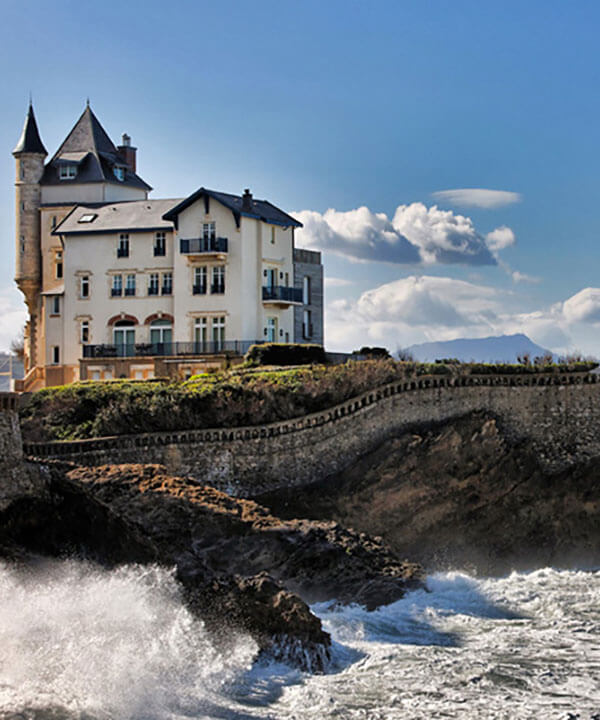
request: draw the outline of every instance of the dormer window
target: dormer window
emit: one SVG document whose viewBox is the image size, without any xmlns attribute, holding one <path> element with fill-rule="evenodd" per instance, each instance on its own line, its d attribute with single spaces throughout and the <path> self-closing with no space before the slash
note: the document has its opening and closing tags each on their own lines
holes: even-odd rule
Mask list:
<svg viewBox="0 0 600 720">
<path fill-rule="evenodd" d="M 74 179 L 77 174 L 77 166 L 72 164 L 61 164 L 59 167 L 59 179 L 63 180 Z"/>
<path fill-rule="evenodd" d="M 122 183 L 125 179 L 125 168 L 121 166 L 114 166 L 113 169 L 114 174 L 117 179 Z"/>
</svg>

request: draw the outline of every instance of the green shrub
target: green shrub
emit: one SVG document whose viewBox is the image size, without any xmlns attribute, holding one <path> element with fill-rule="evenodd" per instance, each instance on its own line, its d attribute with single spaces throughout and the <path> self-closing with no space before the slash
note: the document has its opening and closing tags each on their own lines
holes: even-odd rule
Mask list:
<svg viewBox="0 0 600 720">
<path fill-rule="evenodd" d="M 378 359 L 376 358 L 386 359 L 391 358 L 390 352 L 385 347 L 371 346 L 362 346 L 360 350 L 356 350 L 351 354 L 357 355 L 361 355 L 371 359 Z"/>
<path fill-rule="evenodd" d="M 326 362 L 326 356 L 324 348 L 320 345 L 312 344 L 270 343 L 251 345 L 245 356 L 245 360 L 247 364 L 256 366 L 273 365 L 300 365 L 317 363 L 322 364 Z"/>
</svg>

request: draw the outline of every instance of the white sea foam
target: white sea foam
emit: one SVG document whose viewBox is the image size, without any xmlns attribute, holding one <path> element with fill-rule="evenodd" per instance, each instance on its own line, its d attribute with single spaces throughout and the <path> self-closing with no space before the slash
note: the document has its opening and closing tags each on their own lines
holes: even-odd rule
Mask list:
<svg viewBox="0 0 600 720">
<path fill-rule="evenodd" d="M 0 714 L 38 708 L 61 707 L 68 717 L 131 718 L 219 717 L 223 685 L 250 666 L 256 653 L 256 644 L 248 638 L 240 637 L 228 657 L 224 657 L 213 647 L 201 622 L 193 617 L 180 600 L 177 584 L 169 571 L 155 567 L 130 566 L 108 571 L 80 562 L 48 562 L 37 568 L 24 571 L 0 564 Z"/>
<path fill-rule="evenodd" d="M 456 572 L 430 576 L 427 591 L 416 591 L 393 604 L 370 613 L 360 607 L 334 607 L 323 604 L 314 607 L 334 639 L 334 662 L 326 675 L 306 675 L 282 665 L 253 664 L 257 649 L 252 641 L 241 636 L 225 658 L 213 647 L 200 621 L 192 617 L 181 602 L 172 574 L 157 568 L 130 567 L 108 571 L 77 562 L 54 563 L 26 574 L 0 564 L 0 712 L 31 707 L 64 707 L 75 717 L 151 720 L 197 718 L 293 720 L 356 719 L 376 720 L 456 718 L 468 720 L 527 719 L 600 720 L 600 573 L 545 569 L 496 579 L 480 579 Z"/>
</svg>

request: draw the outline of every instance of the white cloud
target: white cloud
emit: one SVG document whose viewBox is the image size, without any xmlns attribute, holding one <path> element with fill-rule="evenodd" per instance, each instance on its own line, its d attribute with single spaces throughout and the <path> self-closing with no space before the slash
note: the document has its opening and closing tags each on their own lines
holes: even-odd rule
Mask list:
<svg viewBox="0 0 600 720">
<path fill-rule="evenodd" d="M 515 244 L 516 239 L 513 230 L 506 226 L 501 226 L 486 235 L 486 241 L 488 246 L 493 252 L 497 252 Z"/>
<path fill-rule="evenodd" d="M 588 287 L 580 291 L 568 299 L 563 303 L 562 310 L 564 316 L 570 322 L 579 322 L 595 324 L 600 322 L 600 288 L 592 288 Z"/>
<path fill-rule="evenodd" d="M 354 284 L 349 280 L 344 278 L 332 277 L 324 277 L 324 284 L 326 288 L 344 287 Z"/>
<path fill-rule="evenodd" d="M 488 209 L 493 209 L 517 203 L 521 201 L 522 197 L 519 193 L 507 191 L 494 190 L 478 188 L 464 188 L 460 189 L 451 189 L 432 193 L 432 196 L 441 201 L 460 207 L 474 207 Z"/>
<path fill-rule="evenodd" d="M 525 273 L 518 271 L 511 271 L 510 273 L 514 283 L 526 283 L 537 284 L 542 280 L 538 277 L 529 275 Z"/>
<path fill-rule="evenodd" d="M 497 259 L 483 236 L 476 230 L 470 218 L 440 209 L 436 206 L 426 207 L 422 202 L 398 206 L 391 221 L 385 213 L 374 213 L 365 206 L 345 212 L 329 209 L 323 214 L 308 210 L 293 213 L 305 225 L 297 234 L 298 244 L 339 254 L 358 261 L 373 261 L 400 264 L 424 265 L 441 264 L 458 264 L 478 266 L 497 264 Z M 504 237 L 504 243 L 511 229 L 503 227 L 492 232 Z"/>
<path fill-rule="evenodd" d="M 0 289 L 0 351 L 7 351 L 10 347 L 11 341 L 18 336 L 27 319 L 27 312 L 21 295 L 15 287 L 6 287 Z"/>
<path fill-rule="evenodd" d="M 411 276 L 366 291 L 355 301 L 338 301 L 327 306 L 326 333 L 327 345 L 333 349 L 348 350 L 368 344 L 381 344 L 392 350 L 426 341 L 484 337 L 492 335 L 523 333 L 542 346 L 560 353 L 567 353 L 577 349 L 587 353 L 600 354 L 600 344 L 589 330 L 590 325 L 600 325 L 600 288 L 586 288 L 566 300 L 532 312 L 523 312 L 511 309 L 520 299 L 512 292 L 447 277 Z"/>
</svg>

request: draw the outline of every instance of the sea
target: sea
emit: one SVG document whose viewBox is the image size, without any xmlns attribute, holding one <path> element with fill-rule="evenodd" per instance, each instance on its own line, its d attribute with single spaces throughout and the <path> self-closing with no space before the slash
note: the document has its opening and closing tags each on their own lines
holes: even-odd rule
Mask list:
<svg viewBox="0 0 600 720">
<path fill-rule="evenodd" d="M 255 641 L 242 634 L 232 638 L 226 653 L 212 645 L 201 620 L 191 615 L 183 603 L 173 572 L 157 567 L 128 566 L 107 570 L 79 560 L 47 561 L 28 569 L 0 562 L 0 717 L 4 720 L 153 720 L 211 718 L 222 720 L 279 719 L 323 720 L 329 718 L 371 720 L 457 718 L 600 720 L 600 571 L 543 569 L 496 578 L 478 577 L 457 571 L 429 575 L 426 589 L 411 592 L 398 602 L 369 613 L 362 607 L 325 603 L 312 607 L 334 639 L 331 664 L 324 674 L 309 674 L 285 665 L 258 660 Z"/>
</svg>

